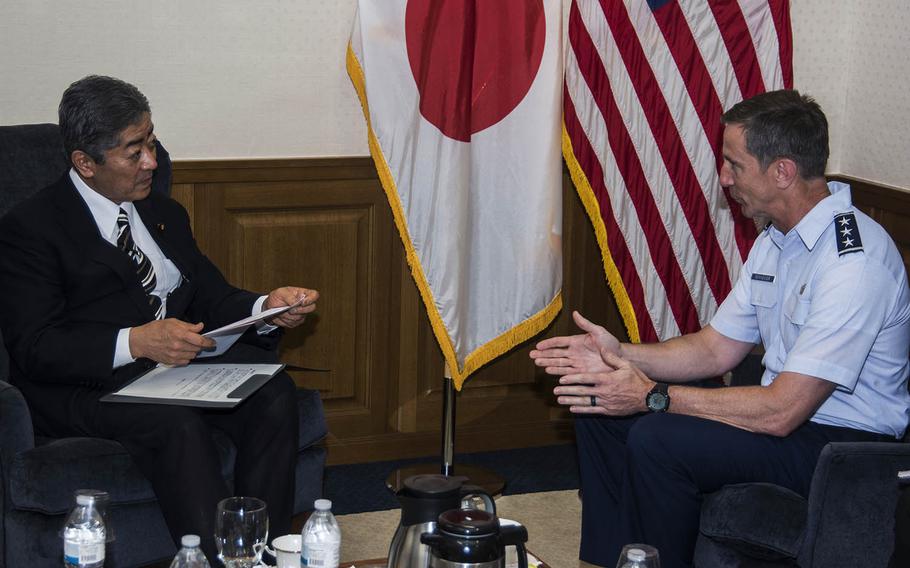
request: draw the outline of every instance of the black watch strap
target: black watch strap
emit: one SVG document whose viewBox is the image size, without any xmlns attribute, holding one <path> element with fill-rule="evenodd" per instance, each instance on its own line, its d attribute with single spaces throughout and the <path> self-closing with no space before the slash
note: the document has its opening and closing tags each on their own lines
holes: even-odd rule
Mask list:
<svg viewBox="0 0 910 568">
<path fill-rule="evenodd" d="M 646 405 L 649 412 L 665 412 L 669 410 L 670 404 L 670 397 L 668 393 L 669 384 L 657 382 L 646 397 Z"/>
</svg>

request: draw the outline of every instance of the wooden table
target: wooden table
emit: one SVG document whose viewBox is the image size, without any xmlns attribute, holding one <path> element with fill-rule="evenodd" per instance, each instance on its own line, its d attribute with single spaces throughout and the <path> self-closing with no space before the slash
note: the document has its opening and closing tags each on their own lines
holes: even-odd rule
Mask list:
<svg viewBox="0 0 910 568">
<path fill-rule="evenodd" d="M 387 558 L 382 558 L 380 559 L 374 559 L 362 560 L 349 563 L 340 563 L 339 568 L 387 568 Z"/>
<path fill-rule="evenodd" d="M 387 568 L 387 558 L 380 558 L 378 559 L 370 559 L 344 563 L 340 564 L 339 568 Z M 538 568 L 550 568 L 546 563 L 540 560 L 530 551 L 528 551 L 529 559 L 529 568 L 535 567 Z M 513 565 L 507 565 L 506 568 L 514 568 Z"/>
</svg>

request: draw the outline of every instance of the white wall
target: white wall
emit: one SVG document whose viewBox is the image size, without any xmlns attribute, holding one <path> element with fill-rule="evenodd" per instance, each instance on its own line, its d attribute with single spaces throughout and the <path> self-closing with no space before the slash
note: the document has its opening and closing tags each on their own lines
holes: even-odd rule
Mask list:
<svg viewBox="0 0 910 568">
<path fill-rule="evenodd" d="M 343 65 L 355 0 L 263 0 L 243 2 L 209 0 L 141 2 L 134 0 L 81 0 L 1 0 L 0 5 L 0 124 L 56 121 L 55 107 L 67 84 L 89 73 L 111 74 L 135 83 L 152 101 L 156 129 L 176 159 L 368 155 L 363 118 Z M 795 48 L 794 65 L 796 88 L 816 96 L 828 115 L 832 126 L 832 157 L 828 170 L 910 190 L 910 61 L 906 31 L 910 26 L 906 0 L 791 0 Z"/>
<path fill-rule="evenodd" d="M 70 83 L 87 74 L 110 74 L 135 84 L 151 101 L 156 130 L 175 159 L 209 158 L 368 155 L 364 119 L 343 65 L 354 12 L 354 0 L 193 0 L 189 1 L 83 0 L 1 0 L 0 5 L 0 124 L 56 122 L 56 109 L 61 93 Z"/>
<path fill-rule="evenodd" d="M 816 97 L 825 110 L 830 122 L 832 158 L 829 163 L 829 172 L 848 175 L 883 184 L 910 190 L 910 55 L 907 50 L 910 45 L 910 13 L 907 0 L 791 0 L 791 14 L 794 38 L 794 79 L 795 87 Z"/>
</svg>

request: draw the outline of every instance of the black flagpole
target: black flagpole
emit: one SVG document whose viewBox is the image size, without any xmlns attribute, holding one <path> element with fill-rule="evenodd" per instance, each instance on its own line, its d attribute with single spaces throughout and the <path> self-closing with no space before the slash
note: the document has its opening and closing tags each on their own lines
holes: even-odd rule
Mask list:
<svg viewBox="0 0 910 568">
<path fill-rule="evenodd" d="M 442 402 L 443 408 L 441 420 L 441 464 L 437 471 L 443 475 L 450 476 L 456 475 L 454 460 L 454 445 L 456 418 L 456 390 L 447 364 L 445 368 Z M 501 493 L 504 487 L 505 483 L 501 476 L 483 467 L 468 465 L 461 465 L 458 469 L 458 474 L 466 478 L 467 482 L 481 487 L 492 496 Z M 386 480 L 386 486 L 394 492 L 400 491 L 404 480 L 413 475 L 433 473 L 435 468 L 429 463 L 423 463 L 399 468 L 392 472 Z"/>
<path fill-rule="evenodd" d="M 454 448 L 456 393 L 453 380 L 450 376 L 447 365 L 444 379 L 443 396 L 443 408 L 441 429 L 442 435 L 442 455 L 441 474 L 448 476 L 455 475 L 454 466 Z"/>
</svg>

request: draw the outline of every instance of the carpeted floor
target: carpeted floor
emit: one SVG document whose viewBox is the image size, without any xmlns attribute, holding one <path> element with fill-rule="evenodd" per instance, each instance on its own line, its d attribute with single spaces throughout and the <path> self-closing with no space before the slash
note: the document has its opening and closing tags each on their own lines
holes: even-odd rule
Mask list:
<svg viewBox="0 0 910 568">
<path fill-rule="evenodd" d="M 501 476 L 505 481 L 504 496 L 508 495 L 577 489 L 579 486 L 574 445 L 557 445 L 541 447 L 469 454 L 459 454 L 455 456 L 456 474 L 458 464 L 481 466 Z M 325 473 L 325 497 L 333 501 L 333 512 L 337 515 L 392 509 L 398 507 L 398 503 L 391 491 L 386 488 L 385 481 L 394 470 L 403 466 L 423 462 L 440 462 L 438 458 L 379 462 L 327 467 Z"/>
</svg>

